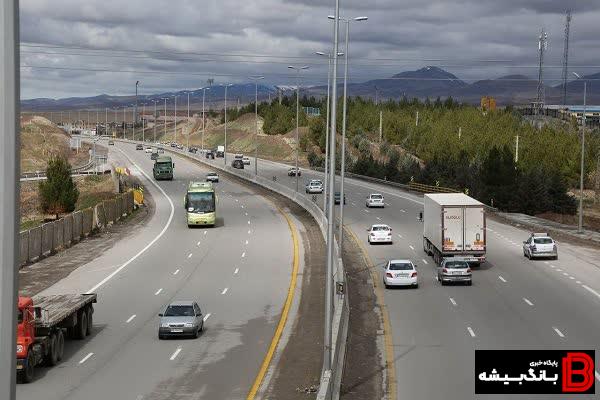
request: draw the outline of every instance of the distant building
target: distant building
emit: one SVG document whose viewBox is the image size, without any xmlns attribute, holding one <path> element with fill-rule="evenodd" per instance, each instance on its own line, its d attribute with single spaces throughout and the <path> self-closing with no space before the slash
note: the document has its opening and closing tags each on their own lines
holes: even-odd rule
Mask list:
<svg viewBox="0 0 600 400">
<path fill-rule="evenodd" d="M 546 115 L 557 118 L 568 120 L 572 118 L 576 118 L 579 124 L 582 124 L 584 106 L 580 105 L 548 105 L 545 107 L 546 111 Z M 600 106 L 587 105 L 585 110 L 586 120 L 586 126 L 589 128 L 595 128 L 600 127 Z"/>
<path fill-rule="evenodd" d="M 316 107 L 303 107 L 304 112 L 309 116 L 315 117 L 316 116 L 320 116 L 320 109 Z"/>
<path fill-rule="evenodd" d="M 480 105 L 482 110 L 487 111 L 491 111 L 496 110 L 496 101 L 493 97 L 487 96 L 485 96 L 481 98 L 481 100 Z"/>
</svg>

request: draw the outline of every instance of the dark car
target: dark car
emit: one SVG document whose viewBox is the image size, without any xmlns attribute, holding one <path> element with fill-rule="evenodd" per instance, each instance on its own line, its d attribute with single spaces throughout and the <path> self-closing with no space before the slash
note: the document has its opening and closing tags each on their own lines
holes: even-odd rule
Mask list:
<svg viewBox="0 0 600 400">
<path fill-rule="evenodd" d="M 159 154 L 157 151 L 156 153 L 152 153 L 150 158 L 152 159 L 150 160 L 157 160 L 159 156 Z"/>
<path fill-rule="evenodd" d="M 215 155 L 213 151 L 211 150 L 206 150 L 205 157 L 208 159 L 214 159 L 215 157 Z"/>
<path fill-rule="evenodd" d="M 137 144 L 136 146 L 136 150 L 143 150 L 144 148 L 142 144 Z"/>
<path fill-rule="evenodd" d="M 334 203 L 336 204 L 340 204 L 340 199 L 341 195 L 340 192 L 335 192 L 334 195 Z M 343 203 L 346 204 L 346 197 L 344 193 L 344 198 Z"/>
<path fill-rule="evenodd" d="M 232 163 L 232 167 L 236 169 L 244 169 L 244 165 L 243 160 L 239 159 L 234 159 Z"/>
<path fill-rule="evenodd" d="M 171 143 L 171 147 L 174 148 L 178 147 L 177 146 L 177 143 L 173 143 L 175 142 Z"/>
<path fill-rule="evenodd" d="M 191 153 L 192 153 L 196 154 L 198 150 L 198 149 L 194 147 L 191 147 L 187 150 Z"/>
</svg>

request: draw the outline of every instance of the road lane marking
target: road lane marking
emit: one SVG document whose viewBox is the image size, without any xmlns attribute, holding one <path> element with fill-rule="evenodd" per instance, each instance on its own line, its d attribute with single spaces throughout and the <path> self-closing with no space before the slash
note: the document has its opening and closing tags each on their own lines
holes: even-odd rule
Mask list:
<svg viewBox="0 0 600 400">
<path fill-rule="evenodd" d="M 206 229 L 203 233 L 205 236 L 207 233 Z"/>
<path fill-rule="evenodd" d="M 197 246 L 200 246 L 201 242 L 199 240 L 197 243 Z"/>
<path fill-rule="evenodd" d="M 174 205 L 171 199 L 166 193 L 154 180 L 149 177 L 147 173 L 134 162 L 122 150 L 118 149 L 147 179 L 153 185 L 165 196 L 170 206 L 170 212 L 169 217 L 165 225 L 159 233 L 148 244 L 132 257 L 93 287 L 86 291 L 85 293 L 90 293 L 97 292 L 97 290 L 121 271 L 145 252 L 161 238 L 171 224 L 174 214 Z"/>
<path fill-rule="evenodd" d="M 229 288 L 224 288 L 222 292 L 220 293 L 223 295 L 227 293 L 228 289 Z"/>
<path fill-rule="evenodd" d="M 236 268 L 234 272 L 234 274 L 238 274 L 239 270 L 239 268 Z"/>
<path fill-rule="evenodd" d="M 92 352 L 91 352 L 87 354 L 83 359 L 79 361 L 79 364 L 83 364 L 85 362 L 91 357 L 92 357 L 94 353 Z"/>
<path fill-rule="evenodd" d="M 248 216 L 248 214 L 249 213 L 245 212 L 245 216 Z"/>
<path fill-rule="evenodd" d="M 556 271 L 558 272 L 562 272 L 562 269 L 557 268 Z"/>
<path fill-rule="evenodd" d="M 533 306 L 533 303 L 529 300 L 527 298 L 523 298 L 524 302 L 528 304 L 529 306 Z"/>
<path fill-rule="evenodd" d="M 414 247 L 411 245 L 409 245 L 409 248 L 412 250 L 414 250 Z"/>
<path fill-rule="evenodd" d="M 544 264 L 549 264 L 549 262 L 548 261 L 544 261 Z"/>
<path fill-rule="evenodd" d="M 370 211 L 366 209 L 364 210 L 366 213 L 370 213 Z"/>
<path fill-rule="evenodd" d="M 405 213 L 406 211 L 404 209 L 400 209 L 400 213 L 401 212 Z"/>
<path fill-rule="evenodd" d="M 402 235 L 398 234 L 398 237 L 401 238 L 402 238 Z"/>
<path fill-rule="evenodd" d="M 211 315 L 211 313 L 207 313 L 203 318 L 204 323 Z"/>
<path fill-rule="evenodd" d="M 553 265 L 550 265 L 551 268 L 557 268 Z"/>
<path fill-rule="evenodd" d="M 471 336 L 472 337 L 476 337 L 476 336 L 472 328 L 471 327 L 467 327 L 467 329 L 469 333 Z"/>
<path fill-rule="evenodd" d="M 249 219 L 247 223 L 248 223 L 248 224 L 249 226 L 251 222 L 250 221 Z"/>
<path fill-rule="evenodd" d="M 245 258 L 246 253 L 244 251 L 241 256 L 241 258 Z"/>
<path fill-rule="evenodd" d="M 576 282 L 577 284 L 581 284 L 581 281 L 577 280 Z"/>
<path fill-rule="evenodd" d="M 173 273 L 173 275 L 177 275 L 180 271 L 180 269 L 176 269 Z"/>
<path fill-rule="evenodd" d="M 559 337 L 564 338 L 565 336 L 558 328 L 554 327 L 553 328 L 553 329 L 557 334 Z"/>
<path fill-rule="evenodd" d="M 449 299 L 453 306 L 457 306 L 457 302 L 452 298 L 450 297 Z"/>
<path fill-rule="evenodd" d="M 179 349 L 178 347 L 172 355 L 171 354 L 170 360 L 172 361 L 178 356 L 182 349 L 180 346 Z"/>
<path fill-rule="evenodd" d="M 240 200 L 236 199 L 234 200 L 237 202 Z"/>
<path fill-rule="evenodd" d="M 597 371 L 595 371 L 595 376 L 598 381 L 600 381 L 600 373 Z"/>
<path fill-rule="evenodd" d="M 244 207 L 244 205 L 241 205 L 242 210 Z"/>
<path fill-rule="evenodd" d="M 582 285 L 583 288 L 587 290 L 591 293 L 595 295 L 596 297 L 600 298 L 600 293 L 597 292 L 593 289 L 586 285 Z"/>
<path fill-rule="evenodd" d="M 134 314 L 130 316 L 126 321 L 126 323 L 130 323 L 135 317 L 136 319 L 136 314 Z"/>
<path fill-rule="evenodd" d="M 564 272 L 563 273 L 564 276 L 568 276 L 568 273 Z"/>
<path fill-rule="evenodd" d="M 249 229 L 247 233 L 250 234 L 251 234 L 252 231 L 250 230 Z"/>
<path fill-rule="evenodd" d="M 247 244 L 249 243 L 247 239 L 245 242 L 245 245 L 249 245 Z"/>
<path fill-rule="evenodd" d="M 505 283 L 507 282 L 502 276 L 498 276 L 498 279 Z"/>
<path fill-rule="evenodd" d="M 569 279 L 574 280 L 575 278 L 573 276 L 569 276 Z"/>
<path fill-rule="evenodd" d="M 428 264 L 427 260 L 423 259 L 422 260 L 424 264 Z"/>
<path fill-rule="evenodd" d="M 381 221 L 381 218 L 380 217 L 376 217 L 377 220 Z"/>
<path fill-rule="evenodd" d="M 192 257 L 192 253 L 189 253 L 188 258 L 187 256 L 188 259 Z"/>
<path fill-rule="evenodd" d="M 162 291 L 164 289 L 160 288 L 155 292 L 155 295 L 159 295 Z"/>
</svg>

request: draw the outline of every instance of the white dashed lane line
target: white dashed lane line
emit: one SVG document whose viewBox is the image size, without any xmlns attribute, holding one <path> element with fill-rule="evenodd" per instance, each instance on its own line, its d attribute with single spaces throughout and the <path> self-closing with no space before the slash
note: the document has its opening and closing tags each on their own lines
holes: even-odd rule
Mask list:
<svg viewBox="0 0 600 400">
<path fill-rule="evenodd" d="M 224 288 L 222 292 L 220 293 L 223 295 L 227 293 L 228 289 L 229 288 Z"/>
<path fill-rule="evenodd" d="M 422 260 L 424 264 L 428 264 L 427 260 L 423 259 Z"/>
<path fill-rule="evenodd" d="M 200 246 L 201 242 L 199 240 L 197 243 L 197 246 Z"/>
<path fill-rule="evenodd" d="M 399 239 L 400 238 L 403 238 L 402 235 L 398 234 Z"/>
<path fill-rule="evenodd" d="M 207 313 L 203 318 L 203 321 L 206 322 L 206 321 L 211 315 L 211 313 Z"/>
<path fill-rule="evenodd" d="M 529 300 L 527 298 L 523 298 L 523 301 L 530 306 L 533 306 L 533 303 Z"/>
<path fill-rule="evenodd" d="M 182 349 L 183 348 L 177 348 L 171 356 L 170 359 L 172 361 L 178 356 Z"/>
<path fill-rule="evenodd" d="M 505 283 L 507 282 L 506 279 L 501 276 L 498 276 L 498 279 Z"/>
<path fill-rule="evenodd" d="M 564 338 L 565 336 L 558 328 L 554 327 L 553 328 L 553 329 L 559 337 Z"/>
<path fill-rule="evenodd" d="M 95 354 L 92 352 L 91 352 L 87 354 L 83 359 L 79 361 L 79 364 L 83 364 L 85 362 L 91 357 Z"/>
<path fill-rule="evenodd" d="M 126 321 L 126 323 L 130 323 L 135 317 L 136 319 L 136 314 L 134 314 L 130 316 Z"/>
<path fill-rule="evenodd" d="M 173 275 L 177 275 L 180 271 L 180 269 L 176 269 L 173 273 Z"/>
<path fill-rule="evenodd" d="M 247 239 L 245 242 L 245 245 L 248 245 L 249 241 Z"/>
<path fill-rule="evenodd" d="M 246 253 L 244 251 L 241 256 L 241 258 L 245 258 Z"/>
<path fill-rule="evenodd" d="M 251 234 L 252 231 L 250 230 L 249 229 L 247 233 L 250 234 Z"/>
<path fill-rule="evenodd" d="M 414 250 L 414 247 L 411 245 L 409 245 L 409 248 L 412 250 Z"/>
<path fill-rule="evenodd" d="M 206 229 L 203 233 L 205 236 L 207 233 Z"/>
<path fill-rule="evenodd" d="M 239 273 L 239 268 L 236 268 L 234 272 L 234 276 L 235 275 Z"/>
<path fill-rule="evenodd" d="M 192 257 L 192 255 L 194 254 L 190 253 L 189 252 L 188 259 Z"/>
<path fill-rule="evenodd" d="M 164 289 L 160 288 L 155 292 L 154 296 L 155 295 L 159 295 L 162 291 Z"/>
<path fill-rule="evenodd" d="M 476 336 L 472 328 L 471 327 L 467 327 L 467 331 L 468 331 L 471 337 L 476 337 Z"/>
<path fill-rule="evenodd" d="M 450 297 L 449 299 L 453 306 L 457 306 L 457 302 L 452 298 Z"/>
</svg>

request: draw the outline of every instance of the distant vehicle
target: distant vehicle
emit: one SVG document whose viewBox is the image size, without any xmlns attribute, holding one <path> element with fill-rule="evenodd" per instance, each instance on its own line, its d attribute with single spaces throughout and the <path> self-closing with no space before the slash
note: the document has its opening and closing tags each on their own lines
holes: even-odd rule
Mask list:
<svg viewBox="0 0 600 400">
<path fill-rule="evenodd" d="M 244 158 L 243 154 L 238 154 L 240 153 L 234 155 L 234 159 L 244 160 L 242 159 Z"/>
<path fill-rule="evenodd" d="M 168 305 L 163 313 L 158 314 L 160 318 L 159 323 L 158 338 L 163 339 L 167 337 L 180 336 L 190 336 L 196 339 L 202 331 L 204 322 L 201 310 L 197 303 L 193 301 L 176 301 Z"/>
<path fill-rule="evenodd" d="M 205 155 L 206 158 L 209 159 L 214 159 L 215 157 L 215 153 L 211 150 L 206 150 Z"/>
<path fill-rule="evenodd" d="M 176 148 L 177 147 L 178 149 L 182 149 L 185 147 L 181 144 L 177 144 Z"/>
<path fill-rule="evenodd" d="M 341 197 L 341 193 L 338 191 L 337 190 L 334 194 L 334 204 L 340 204 Z M 346 203 L 346 195 L 344 194 L 343 204 L 345 205 Z"/>
<path fill-rule="evenodd" d="M 291 177 L 294 176 L 301 176 L 302 174 L 300 169 L 295 167 L 292 167 L 288 169 L 287 175 Z"/>
<path fill-rule="evenodd" d="M 216 197 L 212 182 L 190 182 L 187 191 L 184 201 L 184 205 L 186 210 L 187 222 L 188 227 L 202 225 L 214 226 L 216 219 Z"/>
<path fill-rule="evenodd" d="M 368 230 L 369 234 L 368 235 L 368 244 L 381 243 L 386 243 L 391 244 L 393 243 L 392 234 L 392 228 L 385 224 L 375 224 Z"/>
<path fill-rule="evenodd" d="M 366 207 L 368 208 L 375 207 L 379 207 L 383 208 L 385 207 L 383 195 L 379 194 L 370 194 L 367 198 L 366 203 Z"/>
<path fill-rule="evenodd" d="M 455 283 L 460 282 L 468 285 L 472 285 L 472 272 L 469 266 L 469 259 L 461 257 L 452 257 L 443 259 L 441 263 L 437 268 L 437 280 L 443 285 L 450 283 Z"/>
<path fill-rule="evenodd" d="M 152 153 L 150 157 L 151 159 L 152 160 L 157 160 L 159 156 L 159 154 L 157 151 L 156 153 Z"/>
<path fill-rule="evenodd" d="M 174 173 L 173 172 L 175 165 L 172 161 L 171 156 L 159 156 L 155 161 L 153 168 L 153 173 L 154 179 L 159 180 L 173 180 Z"/>
<path fill-rule="evenodd" d="M 137 144 L 136 146 L 136 150 L 143 150 L 144 148 L 142 144 Z"/>
<path fill-rule="evenodd" d="M 418 289 L 418 274 L 416 270 L 416 266 L 409 260 L 405 259 L 403 260 L 392 260 L 387 263 L 383 277 L 383 282 L 386 289 L 392 286 L 411 286 Z"/>
<path fill-rule="evenodd" d="M 548 257 L 557 260 L 558 258 L 558 251 L 556 242 L 546 233 L 532 233 L 528 240 L 523 242 L 523 255 L 530 259 L 545 257 Z"/>
<path fill-rule="evenodd" d="M 152 153 L 153 151 L 151 147 L 146 147 L 145 149 L 145 153 Z"/>
<path fill-rule="evenodd" d="M 189 149 L 188 147 L 188 152 L 196 154 L 198 150 L 198 149 L 194 147 L 190 147 Z"/>
<path fill-rule="evenodd" d="M 108 143 L 108 145 L 114 145 L 114 141 L 113 140 L 109 140 Z"/>
<path fill-rule="evenodd" d="M 221 158 L 225 156 L 224 155 L 225 150 L 224 146 L 217 146 L 216 152 L 216 156 L 217 158 Z"/>
<path fill-rule="evenodd" d="M 170 146 L 173 148 L 176 148 L 177 147 L 177 143 L 173 142 L 171 144 L 170 142 Z"/>
<path fill-rule="evenodd" d="M 240 159 L 234 159 L 231 165 L 232 165 L 233 168 L 238 169 L 244 169 L 244 164 L 242 160 Z"/>
<path fill-rule="evenodd" d="M 94 308 L 92 304 L 97 302 L 96 294 L 59 294 L 46 296 L 18 297 L 18 310 L 16 356 L 17 360 L 16 366 L 18 378 L 26 384 L 34 380 L 34 367 L 43 364 L 47 366 L 53 366 L 62 360 L 64 353 L 64 342 L 66 338 L 72 337 L 78 339 L 83 339 L 92 333 Z"/>
<path fill-rule="evenodd" d="M 251 161 L 250 162 L 250 158 L 245 156 L 245 158 L 244 156 L 242 160 L 244 164 L 245 165 L 250 165 Z"/>
<path fill-rule="evenodd" d="M 485 262 L 486 246 L 486 216 L 483 204 L 476 200 L 462 193 L 436 193 L 436 194 L 424 194 L 423 248 L 426 253 L 433 256 L 435 262 L 438 266 L 445 257 L 460 257 L 472 264 L 478 265 Z"/>
<path fill-rule="evenodd" d="M 164 149 L 160 148 L 158 148 L 158 153 L 160 154 L 164 154 Z"/>
<path fill-rule="evenodd" d="M 307 183 L 307 184 L 305 189 L 307 194 L 323 193 L 323 183 L 319 180 L 312 180 Z"/>
<path fill-rule="evenodd" d="M 219 177 L 217 173 L 213 172 L 209 172 L 206 176 L 206 181 L 216 183 L 220 182 L 219 181 Z"/>
</svg>

